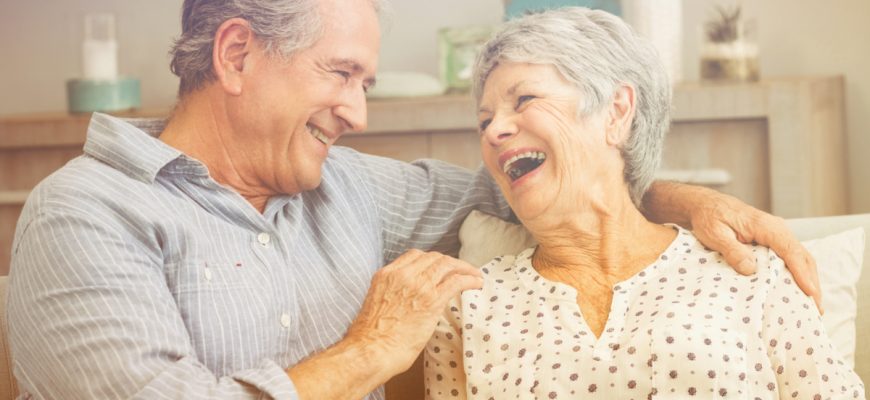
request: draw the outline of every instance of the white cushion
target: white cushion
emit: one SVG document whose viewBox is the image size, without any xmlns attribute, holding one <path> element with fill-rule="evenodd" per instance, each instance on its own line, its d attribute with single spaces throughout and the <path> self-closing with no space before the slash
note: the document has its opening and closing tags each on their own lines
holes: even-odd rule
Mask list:
<svg viewBox="0 0 870 400">
<path fill-rule="evenodd" d="M 865 235 L 864 228 L 855 228 L 850 230 L 818 239 L 803 242 L 817 262 L 823 297 L 822 302 L 825 313 L 822 318 L 827 332 L 833 343 L 850 366 L 854 367 L 856 340 L 857 292 L 856 285 L 861 274 Z"/>
<path fill-rule="evenodd" d="M 823 306 L 826 311 L 823 319 L 826 329 L 834 344 L 850 365 L 854 365 L 856 350 L 856 316 L 860 315 L 858 332 L 863 332 L 870 319 L 870 314 L 864 311 L 870 304 L 860 304 L 863 308 L 860 312 L 856 302 L 858 290 L 863 290 L 862 298 L 870 288 L 855 289 L 859 280 L 864 252 L 865 231 L 861 224 L 867 222 L 870 230 L 870 215 L 869 216 L 837 217 L 788 221 L 797 236 L 802 239 L 821 236 L 852 227 L 856 228 L 804 243 L 818 263 L 823 294 Z M 459 258 L 479 267 L 497 256 L 516 253 L 535 244 L 534 239 L 523 227 L 474 210 L 464 222 L 459 231 L 460 246 Z M 863 355 L 870 351 L 870 339 L 859 335 L 862 339 L 858 344 L 858 364 L 854 367 L 866 382 L 870 379 L 870 365 Z"/>
</svg>

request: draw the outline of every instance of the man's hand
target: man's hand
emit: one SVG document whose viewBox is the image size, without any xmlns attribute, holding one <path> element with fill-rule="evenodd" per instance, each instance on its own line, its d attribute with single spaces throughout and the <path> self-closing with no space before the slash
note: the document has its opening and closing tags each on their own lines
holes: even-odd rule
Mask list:
<svg viewBox="0 0 870 400">
<path fill-rule="evenodd" d="M 449 300 L 465 290 L 483 287 L 482 274 L 471 265 L 440 253 L 410 250 L 376 273 L 359 314 L 349 329 L 344 339 L 329 348 L 298 363 L 287 371 L 295 386 L 300 399 L 359 399 L 392 377 L 408 369 L 420 353 L 432 334 Z"/>
<path fill-rule="evenodd" d="M 360 313 L 346 334 L 349 339 L 360 340 L 382 350 L 387 359 L 384 366 L 394 374 L 398 374 L 411 366 L 431 336 L 449 300 L 467 289 L 482 288 L 483 279 L 479 270 L 466 262 L 435 252 L 426 252 L 410 250 L 376 273 Z"/>
<path fill-rule="evenodd" d="M 757 268 L 754 257 L 745 244 L 756 243 L 770 248 L 784 261 L 787 267 L 793 274 L 798 285 L 805 293 L 813 298 L 818 308 L 822 312 L 820 288 L 815 260 L 794 236 L 783 219 L 766 213 L 748 205 L 733 197 L 706 188 L 670 183 L 657 183 L 644 200 L 650 218 L 659 222 L 670 222 L 677 221 L 689 226 L 704 245 L 723 254 L 726 261 L 738 272 L 745 275 L 754 273 Z"/>
</svg>

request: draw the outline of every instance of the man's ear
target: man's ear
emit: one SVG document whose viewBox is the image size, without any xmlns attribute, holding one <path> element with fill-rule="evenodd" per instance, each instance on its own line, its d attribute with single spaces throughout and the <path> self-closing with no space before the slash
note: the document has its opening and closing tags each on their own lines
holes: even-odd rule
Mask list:
<svg viewBox="0 0 870 400">
<path fill-rule="evenodd" d="M 242 73 L 245 67 L 246 60 L 254 46 L 254 35 L 247 21 L 241 18 L 233 18 L 225 21 L 220 25 L 215 34 L 214 41 L 212 62 L 216 77 L 224 91 L 232 95 L 241 95 L 243 81 Z"/>
<path fill-rule="evenodd" d="M 627 84 L 621 84 L 614 93 L 612 103 L 609 107 L 606 128 L 606 138 L 608 145 L 621 147 L 628 138 L 631 132 L 631 126 L 635 115 L 636 107 L 636 92 L 634 86 Z"/>
</svg>

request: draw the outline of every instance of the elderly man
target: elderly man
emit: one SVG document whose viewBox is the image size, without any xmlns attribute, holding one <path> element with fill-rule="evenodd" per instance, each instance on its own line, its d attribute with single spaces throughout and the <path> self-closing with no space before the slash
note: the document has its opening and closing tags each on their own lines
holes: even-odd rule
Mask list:
<svg viewBox="0 0 870 400">
<path fill-rule="evenodd" d="M 21 389 L 36 398 L 283 398 L 328 399 L 383 398 L 382 383 L 410 366 L 431 334 L 446 301 L 461 291 L 482 285 L 478 270 L 449 256 L 415 249 L 455 252 L 458 226 L 472 207 L 507 218 L 511 212 L 489 177 L 437 162 L 401 163 L 331 146 L 342 133 L 366 128 L 365 90 L 373 84 L 379 47 L 378 2 L 347 0 L 184 0 L 181 35 L 173 51 L 172 69 L 180 78 L 180 100 L 168 122 L 125 120 L 94 114 L 83 154 L 40 184 L 28 201 L 16 231 L 8 304 L 9 338 Z M 814 266 L 780 221 L 731 199 L 703 189 L 657 184 L 644 203 L 651 217 L 694 225 L 699 236 L 724 253 L 742 272 L 753 269 L 747 252 L 735 238 L 763 243 L 779 250 L 814 295 Z M 755 231 L 758 225 L 774 226 L 774 231 Z"/>
</svg>

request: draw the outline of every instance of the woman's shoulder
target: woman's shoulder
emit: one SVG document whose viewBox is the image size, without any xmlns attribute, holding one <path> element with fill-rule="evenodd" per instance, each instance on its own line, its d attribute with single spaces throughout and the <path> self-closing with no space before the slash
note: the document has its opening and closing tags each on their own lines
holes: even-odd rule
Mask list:
<svg viewBox="0 0 870 400">
<path fill-rule="evenodd" d="M 703 245 L 691 231 L 681 230 L 677 243 L 686 250 L 676 253 L 678 267 L 682 273 L 685 269 L 693 270 L 701 276 L 712 277 L 714 283 L 720 283 L 731 291 L 736 287 L 741 292 L 751 292 L 747 296 L 754 294 L 756 298 L 768 292 L 777 279 L 781 279 L 787 282 L 792 280 L 790 273 L 779 256 L 769 248 L 758 244 L 745 244 L 753 258 L 757 268 L 755 273 L 750 275 L 743 275 L 739 273 L 730 265 L 722 254 Z"/>
<path fill-rule="evenodd" d="M 515 269 L 525 260 L 529 260 L 534 252 L 535 247 L 530 247 L 516 254 L 510 255 L 511 254 L 498 256 L 481 266 L 481 271 L 483 274 L 485 279 L 502 279 L 514 276 L 515 274 Z"/>
<path fill-rule="evenodd" d="M 534 252 L 534 246 L 515 254 L 501 255 L 494 258 L 480 267 L 484 280 L 484 285 L 482 289 L 478 290 L 469 290 L 463 293 L 463 299 L 477 298 L 483 296 L 489 297 L 495 295 L 499 292 L 506 290 L 511 290 L 519 285 L 519 278 L 516 271 L 530 261 L 531 256 Z"/>
</svg>

